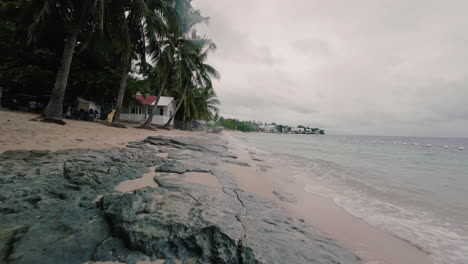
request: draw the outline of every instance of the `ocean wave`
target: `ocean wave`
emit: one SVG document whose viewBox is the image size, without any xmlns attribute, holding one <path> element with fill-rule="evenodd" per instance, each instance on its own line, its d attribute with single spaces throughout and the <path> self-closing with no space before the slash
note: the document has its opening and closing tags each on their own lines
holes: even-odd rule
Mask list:
<svg viewBox="0 0 468 264">
<path fill-rule="evenodd" d="M 382 138 L 372 137 L 360 137 L 337 140 L 333 138 L 306 139 L 292 137 L 289 141 L 276 141 L 274 134 L 265 138 L 250 134 L 247 143 L 251 143 L 260 149 L 265 149 L 271 152 L 266 154 L 265 160 L 271 161 L 271 166 L 281 168 L 287 167 L 296 182 L 301 182 L 305 191 L 328 198 L 353 215 L 380 229 L 390 233 L 430 254 L 433 264 L 468 264 L 468 212 L 468 202 L 465 197 L 467 178 L 463 176 L 468 168 L 466 161 L 468 152 L 459 150 L 453 146 L 462 146 L 468 143 L 467 139 L 430 139 L 395 137 Z M 443 146 L 450 146 L 448 150 Z M 435 147 L 427 147 L 428 144 Z"/>
<path fill-rule="evenodd" d="M 389 232 L 423 250 L 431 255 L 431 258 L 435 264 L 459 264 L 468 263 L 468 237 L 461 234 L 463 231 L 448 222 L 438 219 L 429 212 L 415 209 L 409 209 L 386 202 L 381 201 L 366 197 L 362 193 L 358 196 L 354 194 L 348 195 L 335 195 L 333 199 L 337 205 L 343 208 L 352 214 L 364 220 L 370 224 L 376 227 Z"/>
<path fill-rule="evenodd" d="M 440 219 L 434 214 L 430 212 L 430 208 L 423 208 L 406 207 L 384 200 L 386 190 L 355 179 L 351 179 L 352 175 L 345 175 L 354 173 L 334 163 L 315 159 L 307 161 L 309 166 L 301 171 L 315 181 L 304 186 L 305 191 L 331 199 L 339 206 L 353 215 L 362 219 L 373 226 L 393 234 L 399 238 L 408 242 L 428 253 L 435 264 L 468 264 L 468 237 L 465 230 L 446 220 Z M 298 163 L 297 159 L 291 163 Z M 304 162 L 298 162 L 303 166 Z"/>
</svg>

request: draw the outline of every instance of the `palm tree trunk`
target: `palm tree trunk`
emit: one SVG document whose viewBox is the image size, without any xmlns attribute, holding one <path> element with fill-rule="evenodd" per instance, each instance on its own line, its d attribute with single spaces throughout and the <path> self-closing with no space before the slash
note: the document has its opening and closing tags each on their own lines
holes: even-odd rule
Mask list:
<svg viewBox="0 0 468 264">
<path fill-rule="evenodd" d="M 175 110 L 173 113 L 170 118 L 164 126 L 167 127 L 169 127 L 172 121 L 175 117 L 176 114 L 180 108 L 182 104 L 185 97 L 185 95 L 188 89 L 189 85 L 186 85 L 184 89 L 184 91 L 182 95 L 182 97 Z"/>
<path fill-rule="evenodd" d="M 67 84 L 69 74 L 74 51 L 77 40 L 78 34 L 78 29 L 75 29 L 67 35 L 67 36 L 62 56 L 61 64 L 60 64 L 51 97 L 46 108 L 45 107 L 44 113 L 45 117 L 51 119 L 56 119 L 61 120 L 63 117 L 63 102 Z"/>
<path fill-rule="evenodd" d="M 168 121 L 166 123 L 164 126 L 167 127 L 169 127 L 171 123 L 175 117 L 176 114 L 181 106 L 182 103 L 184 99 L 183 97 L 177 106 L 175 110 Z"/>
<path fill-rule="evenodd" d="M 152 110 L 149 116 L 145 122 L 143 126 L 151 126 L 153 118 L 153 117 L 157 112 L 157 107 L 160 99 L 162 95 L 163 91 L 165 87 L 165 83 L 163 83 L 159 91 L 155 102 Z"/>
<path fill-rule="evenodd" d="M 130 59 L 127 65 L 126 65 L 122 68 L 121 77 L 118 95 L 116 103 L 116 110 L 112 123 L 120 123 L 120 115 L 123 103 L 123 101 L 125 93 L 127 80 L 130 67 L 131 60 Z"/>
</svg>

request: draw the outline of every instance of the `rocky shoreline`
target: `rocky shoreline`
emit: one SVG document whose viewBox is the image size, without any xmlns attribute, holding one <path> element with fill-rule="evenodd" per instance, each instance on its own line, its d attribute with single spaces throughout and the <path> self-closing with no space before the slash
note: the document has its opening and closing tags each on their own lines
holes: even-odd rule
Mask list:
<svg viewBox="0 0 468 264">
<path fill-rule="evenodd" d="M 230 153 L 222 136 L 208 135 L 197 138 L 149 137 L 142 141 L 129 143 L 126 148 L 116 148 L 100 150 L 80 149 L 57 151 L 8 151 L 0 155 L 0 263 L 74 263 L 79 264 L 95 261 L 110 261 L 120 263 L 136 263 L 146 261 L 157 263 L 361 263 L 359 257 L 337 245 L 334 241 L 319 234 L 304 221 L 292 218 L 272 201 L 243 191 L 238 187 L 234 176 L 220 169 L 218 165 L 228 163 L 246 167 L 250 165 L 238 161 L 236 156 Z M 154 186 L 119 192 L 115 187 L 121 182 L 140 179 L 149 169 L 154 168 Z M 197 184 L 197 177 L 210 179 L 212 184 Z M 275 194 L 288 199 L 284 194 Z"/>
</svg>

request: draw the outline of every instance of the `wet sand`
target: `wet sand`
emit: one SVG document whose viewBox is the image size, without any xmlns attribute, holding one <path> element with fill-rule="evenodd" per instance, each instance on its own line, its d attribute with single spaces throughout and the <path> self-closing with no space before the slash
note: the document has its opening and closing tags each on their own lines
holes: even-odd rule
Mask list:
<svg viewBox="0 0 468 264">
<path fill-rule="evenodd" d="M 352 215 L 342 208 L 338 206 L 331 200 L 305 191 L 303 186 L 297 184 L 289 177 L 283 177 L 290 174 L 287 168 L 276 168 L 272 166 L 266 170 L 249 155 L 249 150 L 238 141 L 228 134 L 230 150 L 238 156 L 239 161 L 247 163 L 252 167 L 246 167 L 233 164 L 222 165 L 221 169 L 226 170 L 235 175 L 239 187 L 247 191 L 275 200 L 277 204 L 286 209 L 294 216 L 317 228 L 320 232 L 334 239 L 343 246 L 352 250 L 369 264 L 400 264 L 405 263 L 420 264 L 431 263 L 429 255 L 415 246 L 367 223 L 363 220 Z M 272 191 L 286 192 L 294 194 L 297 202 L 283 202 Z"/>
<path fill-rule="evenodd" d="M 194 183 L 201 184 L 213 187 L 218 189 L 221 190 L 223 186 L 219 183 L 218 179 L 214 175 L 210 173 L 192 172 L 187 172 L 183 174 L 185 175 L 184 181 L 188 183 Z"/>
<path fill-rule="evenodd" d="M 150 167 L 148 172 L 141 177 L 136 179 L 124 181 L 118 184 L 114 189 L 119 192 L 125 192 L 129 193 L 134 191 L 140 189 L 147 187 L 157 188 L 159 186 L 153 178 L 159 174 L 155 171 L 156 167 Z M 183 177 L 184 176 L 182 180 L 188 184 L 200 184 L 216 188 L 216 189 L 221 190 L 223 186 L 219 183 L 218 179 L 214 175 L 210 173 L 194 172 L 187 172 L 183 173 Z M 166 177 L 178 178 L 176 174 L 167 174 Z M 96 199 L 99 200 L 100 196 Z"/>
<path fill-rule="evenodd" d="M 121 192 L 132 192 L 132 191 L 146 187 L 158 187 L 157 183 L 153 179 L 156 174 L 155 169 L 157 168 L 155 167 L 150 167 L 148 172 L 144 174 L 141 178 L 136 178 L 138 179 L 124 181 L 119 184 L 115 187 L 115 190 Z"/>
</svg>

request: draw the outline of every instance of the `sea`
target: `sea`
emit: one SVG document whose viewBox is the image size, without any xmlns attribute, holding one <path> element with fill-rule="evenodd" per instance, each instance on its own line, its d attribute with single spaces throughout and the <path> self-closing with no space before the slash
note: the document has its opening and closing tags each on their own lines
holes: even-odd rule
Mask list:
<svg viewBox="0 0 468 264">
<path fill-rule="evenodd" d="M 256 153 L 263 155 L 265 159 L 275 160 L 276 166 L 291 167 L 291 177 L 299 175 L 303 178 L 310 179 L 310 183 L 305 182 L 304 191 L 314 193 L 333 200 L 337 205 L 374 226 L 391 233 L 400 238 L 409 242 L 431 254 L 431 261 L 436 264 L 468 264 L 468 138 L 438 138 L 371 136 L 344 136 L 252 133 L 237 133 L 233 136 L 247 145 L 257 149 Z M 317 181 L 321 187 L 317 188 Z"/>
</svg>

